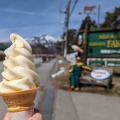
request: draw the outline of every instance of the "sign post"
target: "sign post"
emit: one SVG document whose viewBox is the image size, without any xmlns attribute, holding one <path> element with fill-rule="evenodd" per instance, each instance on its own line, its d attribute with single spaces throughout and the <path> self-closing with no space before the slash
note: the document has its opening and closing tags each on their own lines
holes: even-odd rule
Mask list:
<svg viewBox="0 0 120 120">
<path fill-rule="evenodd" d="M 86 31 L 84 31 L 86 35 L 84 39 L 85 39 L 83 44 L 84 48 L 83 59 L 83 63 L 86 64 L 87 62 L 87 55 L 88 43 L 87 45 L 88 41 L 88 33 L 91 20 L 89 16 L 90 15 L 87 16 L 85 22 L 86 20 L 85 30 Z"/>
</svg>

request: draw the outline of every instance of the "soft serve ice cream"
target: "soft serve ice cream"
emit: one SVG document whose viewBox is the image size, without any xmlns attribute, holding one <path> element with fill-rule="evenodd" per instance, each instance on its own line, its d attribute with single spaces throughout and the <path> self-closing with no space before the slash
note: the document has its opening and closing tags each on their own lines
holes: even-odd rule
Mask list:
<svg viewBox="0 0 120 120">
<path fill-rule="evenodd" d="M 11 33 L 10 38 L 12 42 L 12 45 L 7 49 L 6 49 L 4 53 L 5 53 L 6 57 L 3 63 L 4 67 L 4 72 L 2 72 L 3 79 L 1 83 L 0 84 L 0 91 L 1 93 L 8 92 L 20 91 L 24 90 L 28 90 L 33 89 L 39 87 L 39 77 L 37 73 L 36 74 L 36 69 L 34 63 L 33 64 L 32 50 L 29 44 L 20 36 L 16 34 L 12 34 Z"/>
</svg>

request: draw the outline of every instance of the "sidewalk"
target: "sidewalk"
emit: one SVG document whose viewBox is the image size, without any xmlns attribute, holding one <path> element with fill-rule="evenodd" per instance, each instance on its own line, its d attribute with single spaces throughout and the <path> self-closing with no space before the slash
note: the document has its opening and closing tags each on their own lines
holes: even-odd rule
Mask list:
<svg viewBox="0 0 120 120">
<path fill-rule="evenodd" d="M 53 120 L 120 120 L 120 99 L 119 97 L 111 96 L 106 96 L 97 94 L 93 94 L 81 92 L 74 92 L 61 90 L 57 90 L 55 100 L 53 114 Z"/>
</svg>

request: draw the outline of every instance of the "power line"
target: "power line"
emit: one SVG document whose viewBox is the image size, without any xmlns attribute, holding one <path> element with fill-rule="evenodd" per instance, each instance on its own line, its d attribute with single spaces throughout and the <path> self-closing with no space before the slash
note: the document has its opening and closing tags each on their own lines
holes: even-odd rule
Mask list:
<svg viewBox="0 0 120 120">
<path fill-rule="evenodd" d="M 79 1 L 77 0 L 74 2 L 74 4 L 70 13 L 70 17 L 71 16 L 77 3 Z"/>
</svg>

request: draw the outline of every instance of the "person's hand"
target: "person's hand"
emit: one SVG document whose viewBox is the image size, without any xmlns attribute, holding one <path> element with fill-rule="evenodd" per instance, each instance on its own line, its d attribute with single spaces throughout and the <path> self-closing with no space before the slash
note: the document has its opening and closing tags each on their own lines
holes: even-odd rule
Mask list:
<svg viewBox="0 0 120 120">
<path fill-rule="evenodd" d="M 34 112 L 35 114 L 28 120 L 42 120 L 42 116 L 39 112 L 39 110 L 35 109 L 34 108 Z M 9 112 L 7 112 L 3 120 L 11 120 Z"/>
<path fill-rule="evenodd" d="M 7 112 L 3 120 L 12 120 L 10 118 L 10 114 Z"/>
<path fill-rule="evenodd" d="M 36 113 L 28 120 L 42 120 L 42 115 L 40 113 Z"/>
<path fill-rule="evenodd" d="M 34 115 L 28 120 L 42 120 L 42 116 L 39 111 L 38 109 L 34 108 Z"/>
</svg>

